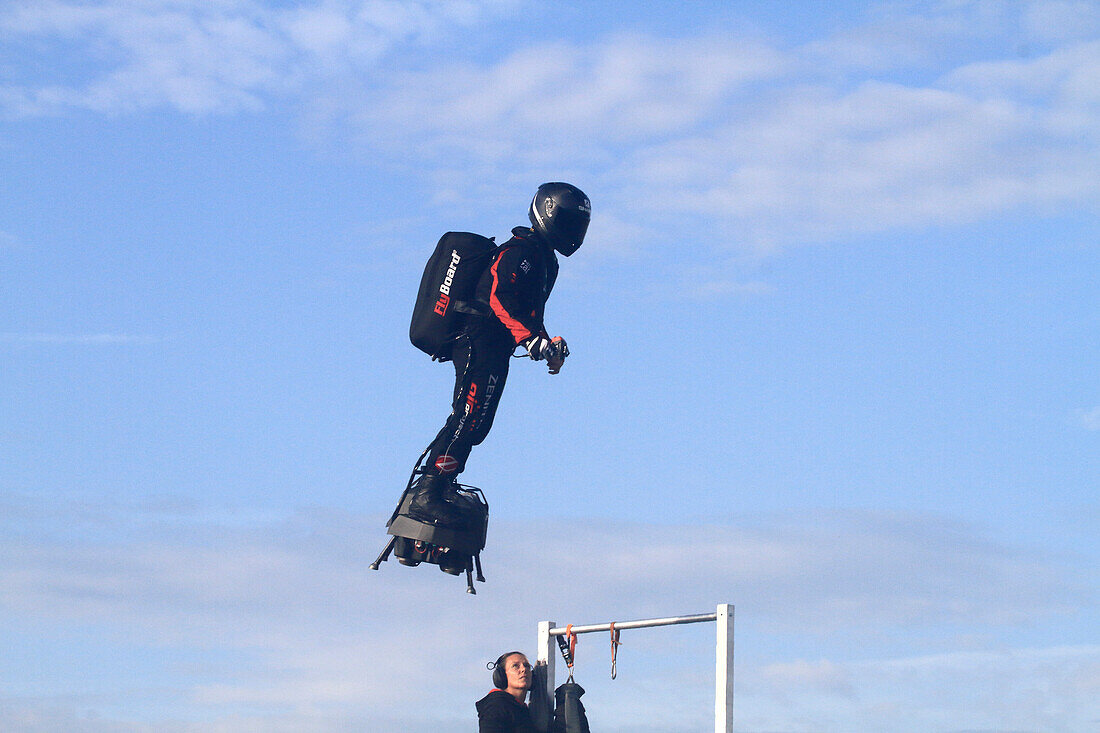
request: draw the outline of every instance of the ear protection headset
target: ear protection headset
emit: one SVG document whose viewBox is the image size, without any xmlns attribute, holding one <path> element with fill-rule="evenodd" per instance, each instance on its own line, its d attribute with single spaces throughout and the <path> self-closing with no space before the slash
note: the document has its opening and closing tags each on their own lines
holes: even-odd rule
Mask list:
<svg viewBox="0 0 1100 733">
<path fill-rule="evenodd" d="M 507 690 L 507 675 L 505 665 L 507 658 L 515 654 L 522 654 L 522 652 L 516 651 L 510 651 L 501 655 L 492 665 L 493 672 L 492 677 L 493 684 L 496 689 Z"/>
</svg>

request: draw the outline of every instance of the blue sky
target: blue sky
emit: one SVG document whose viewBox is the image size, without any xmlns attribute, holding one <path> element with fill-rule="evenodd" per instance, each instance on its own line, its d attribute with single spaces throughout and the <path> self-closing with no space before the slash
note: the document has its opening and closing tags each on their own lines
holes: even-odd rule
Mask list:
<svg viewBox="0 0 1100 733">
<path fill-rule="evenodd" d="M 759 732 L 873 731 L 1094 732 L 1100 720 L 1100 503 L 1100 297 L 1100 6 L 1073 0 L 860 3 L 536 3 L 525 0 L 261 2 L 250 0 L 43 0 L 0 4 L 0 680 L 0 729 L 16 731 L 469 731 L 489 680 L 483 664 L 508 648 L 534 651 L 536 622 L 583 623 L 708 612 L 722 602 L 736 604 L 736 730 Z M 486 490 L 492 509 L 485 584 L 470 598 L 459 581 L 429 568 L 367 570 L 412 463 L 446 417 L 452 375 L 408 344 L 408 317 L 423 261 L 443 230 L 471 230 L 500 237 L 522 222 L 535 186 L 568 179 L 591 195 L 594 220 L 583 250 L 564 262 L 546 320 L 573 352 L 561 375 L 515 360 L 493 434 L 472 456 L 464 479 Z M 651 733 L 710 729 L 713 630 L 703 625 L 625 634 L 613 683 L 606 639 L 582 637 L 577 670 L 594 729 Z"/>
</svg>

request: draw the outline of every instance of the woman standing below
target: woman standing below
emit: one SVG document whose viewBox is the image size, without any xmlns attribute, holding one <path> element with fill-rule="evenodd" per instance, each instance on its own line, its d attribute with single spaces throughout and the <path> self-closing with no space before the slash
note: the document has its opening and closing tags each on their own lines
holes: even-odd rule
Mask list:
<svg viewBox="0 0 1100 733">
<path fill-rule="evenodd" d="M 494 689 L 476 703 L 479 722 L 479 733 L 537 733 L 532 723 L 526 700 L 532 677 L 532 668 L 526 656 L 517 650 L 501 655 L 493 666 L 493 681 Z"/>
</svg>

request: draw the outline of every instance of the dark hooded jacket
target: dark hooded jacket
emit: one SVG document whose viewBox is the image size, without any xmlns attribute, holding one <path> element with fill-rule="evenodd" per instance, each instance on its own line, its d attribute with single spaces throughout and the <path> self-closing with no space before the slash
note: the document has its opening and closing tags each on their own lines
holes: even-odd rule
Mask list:
<svg viewBox="0 0 1100 733">
<path fill-rule="evenodd" d="M 479 733 L 537 733 L 531 721 L 527 705 L 518 701 L 508 692 L 498 689 L 494 689 L 476 703 L 479 723 Z"/>
</svg>

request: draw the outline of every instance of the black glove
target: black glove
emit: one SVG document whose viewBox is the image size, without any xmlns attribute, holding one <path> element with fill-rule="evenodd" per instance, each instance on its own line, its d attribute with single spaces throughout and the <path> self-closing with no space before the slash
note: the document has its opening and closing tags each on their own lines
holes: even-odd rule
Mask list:
<svg viewBox="0 0 1100 733">
<path fill-rule="evenodd" d="M 535 335 L 523 343 L 528 352 L 528 356 L 534 360 L 561 360 L 569 355 L 568 346 L 563 338 L 557 337 L 550 339 L 540 335 Z"/>
<path fill-rule="evenodd" d="M 534 360 L 538 361 L 546 359 L 549 354 L 552 344 L 549 338 L 536 334 L 523 343 L 527 351 L 529 357 Z"/>
</svg>

